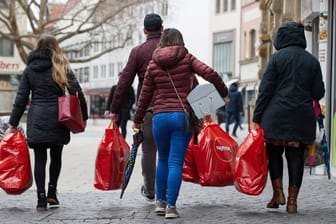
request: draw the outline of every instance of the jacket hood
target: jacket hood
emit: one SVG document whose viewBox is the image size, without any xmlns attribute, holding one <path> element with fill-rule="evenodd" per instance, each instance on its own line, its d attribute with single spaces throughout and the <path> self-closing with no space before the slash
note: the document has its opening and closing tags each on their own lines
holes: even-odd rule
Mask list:
<svg viewBox="0 0 336 224">
<path fill-rule="evenodd" d="M 234 84 L 231 84 L 229 88 L 229 92 L 236 92 L 238 89 L 238 85 L 236 83 L 232 83 Z"/>
<path fill-rule="evenodd" d="M 274 42 L 274 47 L 278 50 L 290 46 L 297 46 L 301 47 L 305 49 L 306 47 L 306 41 L 304 31 L 304 27 L 302 24 L 294 22 L 291 22 L 284 24 L 278 29 Z"/>
<path fill-rule="evenodd" d="M 181 46 L 168 46 L 170 47 L 158 48 L 153 52 L 153 54 L 152 58 L 156 64 L 162 68 L 171 68 L 175 66 L 179 61 L 183 59 L 188 52 L 188 51 L 185 47 Z"/>
<path fill-rule="evenodd" d="M 44 71 L 51 68 L 52 66 L 51 58 L 52 54 L 51 50 L 50 50 L 46 48 L 40 48 L 42 49 L 38 49 L 30 53 L 28 59 L 28 67 L 37 72 Z"/>
</svg>

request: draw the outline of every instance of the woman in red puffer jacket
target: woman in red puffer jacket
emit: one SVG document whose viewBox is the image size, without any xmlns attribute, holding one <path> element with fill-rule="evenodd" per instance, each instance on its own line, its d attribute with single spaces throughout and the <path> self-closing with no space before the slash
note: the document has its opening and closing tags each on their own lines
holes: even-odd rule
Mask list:
<svg viewBox="0 0 336 224">
<path fill-rule="evenodd" d="M 153 126 L 152 130 L 158 150 L 158 158 L 156 186 L 156 199 L 157 201 L 155 211 L 158 215 L 165 215 L 166 218 L 178 218 L 179 216 L 175 206 L 182 180 L 182 170 L 186 149 L 191 137 L 191 133 L 186 134 L 184 128 L 185 111 L 191 111 L 191 108 L 187 101 L 187 96 L 194 87 L 197 80 L 195 74 L 197 74 L 214 85 L 222 97 L 227 101 L 228 90 L 220 76 L 211 68 L 190 54 L 184 46 L 183 38 L 180 32 L 176 29 L 169 28 L 164 30 L 159 43 L 159 47 L 154 51 L 152 59 L 147 68 L 142 89 L 137 104 L 137 109 L 134 116 L 134 121 L 133 128 L 141 129 L 140 128 L 147 109 L 153 98 Z"/>
</svg>

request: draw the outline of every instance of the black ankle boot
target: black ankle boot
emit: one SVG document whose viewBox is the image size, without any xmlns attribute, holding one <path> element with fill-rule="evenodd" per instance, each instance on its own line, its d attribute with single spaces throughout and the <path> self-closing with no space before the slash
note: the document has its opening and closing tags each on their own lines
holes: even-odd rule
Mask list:
<svg viewBox="0 0 336 224">
<path fill-rule="evenodd" d="M 48 190 L 47 201 L 48 202 L 50 206 L 58 206 L 59 204 L 59 202 L 56 195 L 57 194 L 56 185 L 49 184 L 48 186 Z"/>
<path fill-rule="evenodd" d="M 41 192 L 36 196 L 38 196 L 37 207 L 36 206 L 37 211 L 41 212 L 42 211 L 47 211 L 47 199 L 45 193 L 46 192 Z"/>
</svg>

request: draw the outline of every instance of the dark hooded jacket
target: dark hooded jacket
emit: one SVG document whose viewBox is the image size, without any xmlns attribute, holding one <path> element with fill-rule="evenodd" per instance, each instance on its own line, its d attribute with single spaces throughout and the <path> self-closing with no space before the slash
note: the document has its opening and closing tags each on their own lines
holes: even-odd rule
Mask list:
<svg viewBox="0 0 336 224">
<path fill-rule="evenodd" d="M 218 73 L 189 53 L 185 47 L 181 46 L 168 46 L 170 47 L 158 48 L 153 52 L 153 58 L 148 65 L 141 93 L 138 99 L 136 112 L 134 116 L 134 123 L 141 123 L 145 115 L 147 109 L 150 104 L 153 96 L 154 109 L 152 113 L 156 114 L 162 112 L 175 112 L 184 111 L 184 110 L 167 73 L 169 72 L 178 93 L 182 101 L 184 107 L 188 111 L 192 110 L 186 98 L 197 82 L 196 76 L 193 74 L 197 74 L 214 85 L 222 97 L 227 96 L 227 88 Z"/>
<path fill-rule="evenodd" d="M 293 22 L 291 22 L 283 25 L 279 28 L 274 41 L 274 46 L 278 51 L 271 56 L 260 84 L 258 97 L 256 103 L 253 118 L 253 122 L 260 123 L 264 130 L 266 140 L 270 139 L 286 141 L 313 142 L 316 134 L 316 124 L 315 113 L 313 107 L 313 100 L 319 100 L 325 95 L 325 90 L 319 61 L 315 57 L 305 50 L 306 46 L 306 42 L 303 25 Z"/>
<path fill-rule="evenodd" d="M 17 126 L 29 100 L 29 96 L 31 93 L 31 101 L 27 118 L 27 140 L 30 146 L 33 144 L 49 143 L 56 144 L 67 144 L 70 140 L 70 131 L 58 122 L 58 97 L 64 95 L 63 91 L 53 79 L 52 76 L 52 65 L 51 58 L 52 54 L 49 49 L 44 48 L 34 51 L 29 55 L 27 65 L 23 73 L 17 93 L 9 123 L 14 126 Z M 83 119 L 88 120 L 87 105 L 82 90 L 73 73 L 68 74 L 69 90 L 70 94 L 74 95 L 77 91 L 79 97 L 82 111 Z"/>
<path fill-rule="evenodd" d="M 243 107 L 242 96 L 240 92 L 238 91 L 238 87 L 237 83 L 234 83 L 230 85 L 228 94 L 230 101 L 225 110 L 230 113 L 237 114 L 243 112 Z"/>
</svg>

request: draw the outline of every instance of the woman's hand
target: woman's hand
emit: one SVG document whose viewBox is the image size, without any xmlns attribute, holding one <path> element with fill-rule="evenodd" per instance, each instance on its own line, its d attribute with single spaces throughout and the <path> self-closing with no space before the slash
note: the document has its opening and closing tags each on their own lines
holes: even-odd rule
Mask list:
<svg viewBox="0 0 336 224">
<path fill-rule="evenodd" d="M 5 134 L 12 133 L 16 132 L 17 131 L 17 127 L 10 125 L 9 124 L 9 128 L 6 130 Z"/>
<path fill-rule="evenodd" d="M 134 123 L 133 121 L 132 129 L 135 130 L 141 130 L 141 123 Z"/>
<path fill-rule="evenodd" d="M 251 126 L 252 129 L 257 129 L 261 128 L 261 127 L 260 123 L 255 123 L 253 122 Z"/>
<path fill-rule="evenodd" d="M 225 97 L 224 98 L 224 104 L 227 105 L 229 104 L 230 100 L 228 96 L 227 96 Z"/>
</svg>

